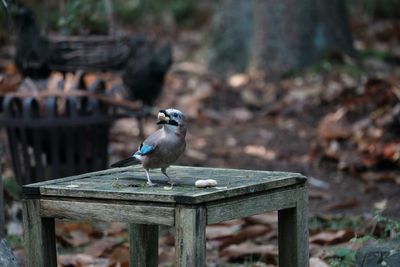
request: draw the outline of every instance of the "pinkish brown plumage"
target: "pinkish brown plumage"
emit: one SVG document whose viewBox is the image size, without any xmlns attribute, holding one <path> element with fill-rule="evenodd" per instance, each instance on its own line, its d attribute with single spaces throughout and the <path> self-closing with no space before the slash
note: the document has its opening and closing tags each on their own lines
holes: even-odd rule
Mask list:
<svg viewBox="0 0 400 267">
<path fill-rule="evenodd" d="M 172 185 L 172 181 L 166 171 L 169 166 L 177 161 L 177 160 L 185 150 L 186 144 L 185 138 L 187 130 L 186 119 L 182 112 L 176 109 L 171 108 L 166 110 L 160 110 L 158 117 L 160 122 L 156 123 L 164 126 L 152 134 L 141 144 L 136 152 L 131 157 L 112 164 L 111 167 L 123 167 L 141 163 L 146 173 L 147 179 L 147 183 L 150 187 L 154 185 L 150 179 L 148 171 L 150 169 L 161 168 L 161 172 L 166 176 Z"/>
</svg>

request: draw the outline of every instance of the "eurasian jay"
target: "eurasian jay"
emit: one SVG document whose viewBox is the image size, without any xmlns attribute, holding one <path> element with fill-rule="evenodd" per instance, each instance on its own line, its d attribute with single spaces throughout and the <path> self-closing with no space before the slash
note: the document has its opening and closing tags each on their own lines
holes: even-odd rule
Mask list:
<svg viewBox="0 0 400 267">
<path fill-rule="evenodd" d="M 174 184 L 166 172 L 167 168 L 177 160 L 185 150 L 186 144 L 185 138 L 187 130 L 186 121 L 185 117 L 182 112 L 176 109 L 170 108 L 168 109 L 159 111 L 158 116 L 159 120 L 157 124 L 164 125 L 160 129 L 153 133 L 141 144 L 136 152 L 130 157 L 112 164 L 111 167 L 123 167 L 141 163 L 146 173 L 147 179 L 147 185 L 152 186 L 156 185 L 150 180 L 149 169 L 161 168 L 161 172 L 167 177 L 170 184 Z"/>
</svg>

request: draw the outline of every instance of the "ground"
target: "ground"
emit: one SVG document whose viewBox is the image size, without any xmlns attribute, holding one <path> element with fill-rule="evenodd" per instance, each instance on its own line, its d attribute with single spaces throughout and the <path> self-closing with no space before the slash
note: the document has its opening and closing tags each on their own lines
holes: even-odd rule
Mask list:
<svg viewBox="0 0 400 267">
<path fill-rule="evenodd" d="M 202 98 L 191 97 L 192 93 L 189 89 L 182 89 L 177 92 L 167 86 L 164 92 L 166 99 L 162 96 L 158 105 L 161 108 L 172 106 L 180 108 L 192 115 L 189 126 L 187 151 L 178 163 L 186 165 L 268 170 L 278 170 L 299 172 L 311 177 L 311 193 L 310 210 L 312 214 L 330 214 L 365 215 L 372 212 L 375 203 L 387 199 L 387 213 L 397 218 L 400 216 L 398 206 L 400 195 L 396 180 L 387 179 L 377 182 L 366 181 L 363 177 L 367 174 L 376 173 L 392 175 L 398 171 L 395 167 L 385 168 L 374 166 L 367 168 L 360 166 L 360 170 L 352 171 L 350 167 L 339 170 L 339 160 L 325 157 L 323 150 L 327 149 L 317 130 L 322 131 L 321 120 L 329 113 L 336 110 L 338 105 L 322 104 L 320 98 L 324 97 L 323 86 L 317 81 L 309 86 L 321 86 L 320 91 L 309 92 L 307 85 L 285 91 L 282 98 L 275 96 L 279 83 L 267 85 L 269 92 L 248 89 L 245 85 L 239 88 L 227 87 L 209 90 L 203 83 L 200 90 L 207 91 Z M 117 151 L 117 155 L 128 156 L 142 140 L 138 137 L 126 132 L 119 138 L 118 125 L 115 139 L 124 143 L 117 147 L 128 148 Z M 249 90 L 254 94 L 261 93 L 260 98 L 275 98 L 275 100 L 266 101 L 259 104 L 247 101 L 243 95 L 243 90 Z M 156 118 L 146 118 L 145 124 L 149 126 L 146 135 L 154 130 L 153 124 Z M 292 99 L 286 96 L 299 94 L 299 99 Z M 361 119 L 369 116 L 368 112 L 357 116 Z M 169 80 L 178 79 L 175 74 L 171 74 Z M 295 79 L 288 79 L 286 83 L 296 83 Z M 129 125 L 134 128 L 136 123 L 131 121 Z M 339 141 L 346 144 L 346 139 Z M 353 128 L 348 124 L 349 131 Z M 356 151 L 353 156 L 358 157 Z M 122 128 L 126 131 L 130 129 Z"/>
</svg>

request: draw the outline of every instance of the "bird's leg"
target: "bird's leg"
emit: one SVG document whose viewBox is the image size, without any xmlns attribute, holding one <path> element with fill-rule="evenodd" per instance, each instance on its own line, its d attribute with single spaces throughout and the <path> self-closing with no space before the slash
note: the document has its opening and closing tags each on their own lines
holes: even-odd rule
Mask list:
<svg viewBox="0 0 400 267">
<path fill-rule="evenodd" d="M 147 169 L 144 169 L 147 177 L 147 185 L 150 186 L 155 186 L 156 184 L 151 181 L 150 178 L 149 174 Z"/>
<path fill-rule="evenodd" d="M 168 182 L 170 185 L 174 185 L 173 181 L 172 180 L 169 176 L 166 171 L 168 169 L 166 168 L 161 168 L 161 172 L 168 178 Z"/>
</svg>

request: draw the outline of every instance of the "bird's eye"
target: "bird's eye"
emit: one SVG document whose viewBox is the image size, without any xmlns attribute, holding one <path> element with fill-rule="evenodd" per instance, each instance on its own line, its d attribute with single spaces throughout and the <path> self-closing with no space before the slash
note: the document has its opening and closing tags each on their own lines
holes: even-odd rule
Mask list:
<svg viewBox="0 0 400 267">
<path fill-rule="evenodd" d="M 172 117 L 177 118 L 178 116 L 178 114 L 174 113 L 173 112 Z"/>
</svg>

